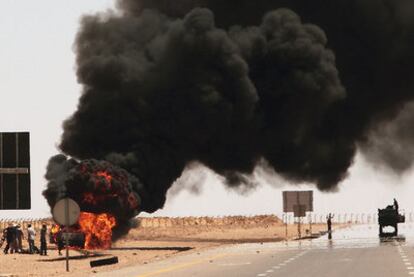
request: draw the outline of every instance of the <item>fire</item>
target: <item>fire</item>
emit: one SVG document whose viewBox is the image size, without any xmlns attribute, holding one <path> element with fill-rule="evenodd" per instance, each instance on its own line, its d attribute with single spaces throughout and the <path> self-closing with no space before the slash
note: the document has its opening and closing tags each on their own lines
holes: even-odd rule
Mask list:
<svg viewBox="0 0 414 277">
<path fill-rule="evenodd" d="M 125 200 L 124 203 L 128 204 L 130 209 L 136 209 L 139 205 L 137 197 L 132 193 L 127 191 L 122 187 L 114 185 L 114 187 L 112 182 L 118 181 L 118 183 L 127 183 L 128 181 L 127 177 L 121 174 L 113 175 L 107 171 L 103 170 L 91 172 L 92 179 L 94 183 L 95 187 L 94 192 L 88 191 L 82 193 L 81 203 L 91 206 L 105 206 L 108 202 L 106 201 L 111 201 L 115 199 L 123 198 Z M 82 173 L 88 172 L 85 166 L 83 165 L 80 170 Z"/>
<path fill-rule="evenodd" d="M 51 229 L 51 233 L 53 234 L 57 234 L 60 230 L 61 229 L 59 225 L 55 224 L 53 224 Z"/>
<path fill-rule="evenodd" d="M 96 206 L 97 202 L 93 194 L 94 193 L 89 192 L 85 192 L 83 195 L 83 202 L 89 204 L 95 204 Z"/>
<path fill-rule="evenodd" d="M 57 236 L 59 232 L 61 229 L 61 227 L 57 224 L 53 224 L 50 232 L 51 234 L 51 238 L 53 242 L 57 242 Z"/>
<path fill-rule="evenodd" d="M 103 204 L 109 199 L 118 197 L 118 194 L 112 190 L 112 184 L 113 176 L 106 171 L 98 171 L 93 173 L 94 183 L 95 181 L 95 187 L 98 189 L 95 194 L 91 192 L 84 192 L 83 195 L 82 202 L 89 205 L 98 205 Z"/>
<path fill-rule="evenodd" d="M 112 178 L 112 177 L 108 172 L 104 171 L 98 171 L 96 174 L 96 176 L 104 177 L 107 182 L 111 182 Z"/>
<path fill-rule="evenodd" d="M 80 230 L 84 233 L 85 237 L 85 249 L 107 249 L 111 247 L 112 239 L 112 230 L 116 225 L 116 221 L 115 217 L 107 213 L 97 214 L 85 212 L 81 212 L 78 223 L 80 227 Z"/>
<path fill-rule="evenodd" d="M 133 189 L 138 182 L 135 177 L 129 175 L 127 171 L 113 166 L 108 162 L 92 160 L 86 160 L 77 165 L 76 170 L 71 171 L 74 175 L 68 179 L 68 186 L 67 197 L 71 198 L 79 204 L 81 213 L 77 223 L 69 227 L 67 231 L 69 235 L 63 235 L 67 240 L 70 247 L 78 247 L 86 249 L 106 249 L 111 248 L 113 232 L 120 230 L 117 225 L 122 223 L 132 216 L 137 214 L 140 203 L 139 195 Z M 62 234 L 62 230 L 56 229 L 56 234 Z"/>
</svg>

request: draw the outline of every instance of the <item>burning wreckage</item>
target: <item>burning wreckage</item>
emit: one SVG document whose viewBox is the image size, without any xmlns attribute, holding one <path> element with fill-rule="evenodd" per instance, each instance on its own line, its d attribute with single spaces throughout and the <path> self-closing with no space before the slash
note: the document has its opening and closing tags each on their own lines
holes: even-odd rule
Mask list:
<svg viewBox="0 0 414 277">
<path fill-rule="evenodd" d="M 85 161 L 78 163 L 73 160 L 68 161 L 62 156 L 66 166 L 71 163 L 72 167 L 65 181 L 67 185 L 64 195 L 73 199 L 78 203 L 81 208 L 81 212 L 77 223 L 69 228 L 69 242 L 70 246 L 88 249 L 106 249 L 110 248 L 113 237 L 113 232 L 121 233 L 120 225 L 124 226 L 128 224 L 128 220 L 139 212 L 140 197 L 131 189 L 131 178 L 126 171 L 115 167 L 106 162 L 98 162 L 93 160 Z M 63 238 L 63 229 L 58 225 L 53 225 L 51 232 L 50 242 L 57 243 Z M 112 208 L 110 213 L 108 213 L 108 207 Z M 55 205 L 51 201 L 50 205 Z"/>
<path fill-rule="evenodd" d="M 127 233 L 132 219 L 141 211 L 152 213 L 163 207 L 167 192 L 172 185 L 192 163 L 202 164 L 221 176 L 228 187 L 245 191 L 256 186 L 255 171 L 258 167 L 295 183 L 314 183 L 321 191 L 334 191 L 346 177 L 358 151 L 374 161 L 400 173 L 413 167 L 413 133 L 405 130 L 412 125 L 414 110 L 414 80 L 411 68 L 414 63 L 412 34 L 414 30 L 412 1 L 352 0 L 263 0 L 254 3 L 250 0 L 117 0 L 116 11 L 83 16 L 75 43 L 77 80 L 83 88 L 77 109 L 63 124 L 63 133 L 59 147 L 62 153 L 50 159 L 45 176 L 48 182 L 44 195 L 51 207 L 62 198 L 70 197 L 78 203 L 82 212 L 81 220 L 74 228 L 85 235 L 85 248 L 110 247 L 111 241 Z"/>
</svg>

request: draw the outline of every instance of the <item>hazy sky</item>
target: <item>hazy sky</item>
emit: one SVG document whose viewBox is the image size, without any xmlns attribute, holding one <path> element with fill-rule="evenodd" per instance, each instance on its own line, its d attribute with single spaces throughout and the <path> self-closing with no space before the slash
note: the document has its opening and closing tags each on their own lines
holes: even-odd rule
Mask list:
<svg viewBox="0 0 414 277">
<path fill-rule="evenodd" d="M 62 130 L 61 123 L 75 110 L 81 89 L 77 83 L 74 68 L 74 55 L 72 46 L 79 24 L 80 15 L 105 10 L 115 5 L 112 0 L 79 0 L 63 1 L 44 0 L 38 1 L 16 0 L 1 0 L 0 6 L 0 91 L 2 98 L 0 102 L 0 131 L 30 131 L 31 135 L 32 211 L 0 211 L 0 218 L 21 217 L 49 217 L 49 207 L 40 192 L 46 187 L 43 177 L 48 158 L 58 152 L 57 147 Z M 224 188 L 217 177 L 209 173 L 200 177 L 200 192 L 195 194 L 185 190 L 168 197 L 167 203 L 164 209 L 157 212 L 156 215 L 180 216 L 189 215 L 209 215 L 282 213 L 281 197 L 281 190 L 298 188 L 288 184 L 276 177 L 271 180 L 262 180 L 263 185 L 243 196 Z M 399 199 L 401 208 L 407 211 L 414 210 L 414 202 L 411 198 L 414 194 L 414 174 L 398 178 L 389 176 L 383 170 L 374 168 L 365 161 L 362 156 L 358 155 L 352 168 L 348 179 L 341 184 L 339 192 L 326 194 L 315 192 L 315 212 L 320 213 L 331 211 L 338 212 L 376 212 L 376 208 L 392 203 L 393 196 Z M 299 189 L 310 189 L 306 185 Z"/>
</svg>

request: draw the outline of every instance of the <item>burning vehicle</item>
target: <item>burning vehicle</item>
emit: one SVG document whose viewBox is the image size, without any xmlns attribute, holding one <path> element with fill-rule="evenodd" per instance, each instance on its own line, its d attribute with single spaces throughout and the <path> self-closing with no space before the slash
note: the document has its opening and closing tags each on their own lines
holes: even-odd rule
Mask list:
<svg viewBox="0 0 414 277">
<path fill-rule="evenodd" d="M 75 248 L 84 249 L 85 247 L 85 234 L 81 232 L 78 228 L 75 228 L 69 227 L 66 234 L 64 227 L 54 224 L 51 229 L 49 236 L 49 242 L 53 244 L 60 245 L 64 245 L 66 240 L 66 236 L 68 236 L 68 240 L 69 246 Z"/>
<path fill-rule="evenodd" d="M 66 242 L 66 235 L 68 238 L 69 246 L 84 249 L 106 249 L 110 248 L 112 239 L 112 228 L 116 226 L 116 221 L 114 217 L 106 214 L 101 214 L 97 215 L 92 213 L 82 212 L 81 213 L 77 224 L 70 226 L 67 230 L 62 226 L 56 224 L 52 226 L 50 234 L 50 243 L 60 244 Z"/>
<path fill-rule="evenodd" d="M 77 223 L 69 227 L 68 233 L 70 246 L 88 249 L 106 249 L 110 248 L 114 234 L 119 235 L 124 231 L 119 227 L 127 226 L 130 218 L 139 212 L 139 207 L 140 197 L 131 189 L 131 181 L 134 181 L 125 170 L 115 167 L 108 163 L 91 160 L 77 163 L 73 160 L 69 160 L 63 159 L 62 165 L 71 165 L 70 175 L 67 175 L 65 192 L 58 199 L 65 197 L 69 197 L 75 200 L 81 208 L 81 212 Z M 50 241 L 54 243 L 58 244 L 60 240 L 64 240 L 66 233 L 63 227 L 58 225 L 54 225 L 51 230 Z M 107 212 L 108 207 L 111 207 L 111 213 Z"/>
</svg>

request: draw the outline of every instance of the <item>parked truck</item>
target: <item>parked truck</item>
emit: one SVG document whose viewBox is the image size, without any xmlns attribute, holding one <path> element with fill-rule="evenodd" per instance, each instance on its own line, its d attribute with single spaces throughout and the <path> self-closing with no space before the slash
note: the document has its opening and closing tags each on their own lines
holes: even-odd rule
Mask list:
<svg viewBox="0 0 414 277">
<path fill-rule="evenodd" d="M 404 223 L 405 221 L 405 216 L 399 213 L 399 208 L 398 203 L 394 198 L 394 203 L 393 205 L 389 205 L 384 209 L 378 209 L 379 236 L 382 237 L 386 237 L 397 236 L 398 234 L 398 223 Z M 384 228 L 388 226 L 394 227 L 392 232 L 386 232 L 385 233 Z"/>
</svg>

